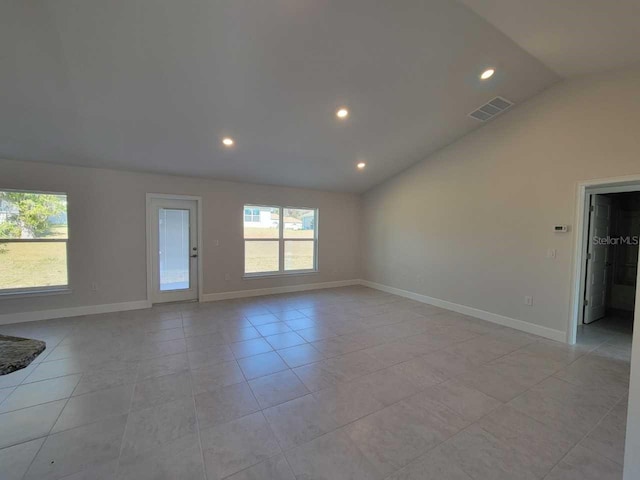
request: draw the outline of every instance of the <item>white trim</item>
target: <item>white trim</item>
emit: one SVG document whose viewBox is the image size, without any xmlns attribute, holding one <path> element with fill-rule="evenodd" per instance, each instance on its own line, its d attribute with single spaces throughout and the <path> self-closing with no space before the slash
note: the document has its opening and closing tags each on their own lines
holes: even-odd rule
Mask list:
<svg viewBox="0 0 640 480">
<path fill-rule="evenodd" d="M 361 280 L 361 285 L 404 297 L 473 317 L 533 334 L 564 343 L 566 337 L 566 333 L 561 331 L 538 325 L 478 309 L 435 298 L 420 294 L 364 280 Z"/>
<path fill-rule="evenodd" d="M 360 279 L 354 279 L 352 280 L 345 280 L 306 284 L 257 289 L 233 291 L 227 292 L 204 294 L 201 301 L 208 302 L 239 298 L 261 296 L 286 293 L 342 287 L 362 284 Z"/>
<path fill-rule="evenodd" d="M 43 288 L 35 288 L 27 290 L 23 290 L 17 289 L 14 291 L 8 292 L 4 292 L 0 293 L 0 301 L 13 299 L 20 298 L 28 298 L 42 296 L 64 295 L 73 293 L 73 289 L 65 287 L 61 288 L 51 288 L 45 287 Z"/>
<path fill-rule="evenodd" d="M 320 273 L 318 270 L 298 270 L 294 271 L 279 272 L 269 273 L 251 273 L 243 275 L 242 280 L 251 280 L 264 278 L 283 277 L 297 276 L 310 275 L 314 275 Z"/>
<path fill-rule="evenodd" d="M 100 305 L 73 307 L 49 310 L 23 312 L 0 315 L 0 325 L 35 321 L 59 318 L 79 316 L 150 308 L 152 304 L 147 300 Z M 201 295 L 201 302 L 208 302 L 229 299 L 259 296 L 313 290 L 351 286 L 361 284 L 361 280 L 355 279 L 288 286 L 207 294 Z"/>
<path fill-rule="evenodd" d="M 566 342 L 575 345 L 577 330 L 582 314 L 582 306 L 584 297 L 585 257 L 587 243 L 584 241 L 588 234 L 587 230 L 588 226 L 585 216 L 587 212 L 586 203 L 590 194 L 617 193 L 640 191 L 640 175 L 627 176 L 588 180 L 577 184 L 575 213 L 575 232 L 572 265 L 571 299 L 569 317 L 567 325 Z"/>
<path fill-rule="evenodd" d="M 639 309 L 637 301 L 634 316 L 634 320 L 635 326 L 632 339 L 632 348 L 630 364 L 631 365 L 629 390 L 628 413 L 627 419 L 624 464 L 624 471 L 623 476 L 624 480 L 632 480 L 640 478 L 640 459 L 637 453 L 640 448 L 640 327 L 640 307 Z M 640 270 L 638 268 L 636 284 L 636 299 L 640 299 Z"/>
<path fill-rule="evenodd" d="M 58 309 L 34 311 L 0 315 L 0 325 L 44 320 L 68 317 L 72 317 L 96 314 L 135 310 L 148 308 L 152 305 L 146 300 L 135 301 L 109 304 L 72 307 Z"/>
<path fill-rule="evenodd" d="M 638 191 L 638 187 L 637 183 L 631 184 L 625 182 L 625 184 L 618 186 L 600 186 L 596 187 L 588 186 L 589 194 L 604 194 L 625 193 L 634 192 Z"/>
<path fill-rule="evenodd" d="M 195 201 L 197 205 L 197 214 L 198 256 L 197 260 L 198 266 L 198 297 L 197 301 L 202 301 L 203 295 L 203 253 L 204 249 L 203 244 L 203 219 L 202 197 L 198 196 L 170 194 L 156 193 L 146 193 L 146 257 L 147 267 L 146 271 L 147 287 L 147 301 L 151 306 L 152 291 L 153 287 L 152 282 L 152 267 L 151 238 L 150 231 L 152 222 L 151 219 L 151 201 L 154 199 L 184 200 Z"/>
</svg>

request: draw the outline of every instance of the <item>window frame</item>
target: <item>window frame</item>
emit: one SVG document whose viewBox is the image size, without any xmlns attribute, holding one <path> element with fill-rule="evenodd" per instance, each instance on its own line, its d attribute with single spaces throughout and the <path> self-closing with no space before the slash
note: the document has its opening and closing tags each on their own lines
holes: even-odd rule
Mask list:
<svg viewBox="0 0 640 480">
<path fill-rule="evenodd" d="M 0 238 L 0 243 L 65 243 L 65 262 L 67 283 L 63 285 L 56 285 L 33 287 L 21 287 L 4 289 L 0 288 L 0 299 L 8 297 L 14 298 L 19 297 L 35 296 L 66 293 L 71 293 L 71 282 L 69 266 L 69 244 L 71 237 L 71 232 L 68 215 L 69 209 L 69 193 L 67 192 L 2 188 L 0 188 L 1 192 L 12 192 L 49 195 L 64 195 L 66 198 L 67 206 L 66 210 L 67 216 L 67 235 L 65 239 L 54 238 L 18 239 L 4 239 Z"/>
<path fill-rule="evenodd" d="M 319 262 L 318 234 L 319 230 L 319 209 L 315 207 L 296 207 L 284 205 L 283 206 L 252 203 L 243 205 L 243 278 L 247 279 L 268 277 L 298 275 L 314 274 L 319 272 L 318 264 Z M 278 209 L 279 215 L 279 219 L 278 238 L 260 238 L 254 239 L 248 238 L 244 238 L 244 212 L 247 206 L 263 208 Z M 247 273 L 245 269 L 246 267 L 246 241 L 278 241 L 278 246 L 279 256 L 278 261 L 279 269 L 267 272 L 255 272 Z M 314 212 L 314 234 L 313 238 L 284 238 L 284 209 L 310 210 Z M 313 268 L 309 269 L 285 270 L 285 241 L 296 241 L 313 242 Z"/>
</svg>

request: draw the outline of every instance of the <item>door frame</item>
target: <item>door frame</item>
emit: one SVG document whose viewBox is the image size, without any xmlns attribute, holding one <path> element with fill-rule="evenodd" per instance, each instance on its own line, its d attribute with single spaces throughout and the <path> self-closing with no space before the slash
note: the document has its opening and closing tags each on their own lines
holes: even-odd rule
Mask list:
<svg viewBox="0 0 640 480">
<path fill-rule="evenodd" d="M 637 479 L 640 474 L 640 460 L 636 454 L 640 447 L 640 328 L 634 328 L 632 343 L 632 349 L 630 379 L 628 411 L 626 431 L 624 464 L 623 473 L 623 480 L 630 480 Z M 634 323 L 640 326 L 640 309 L 637 302 L 634 314 Z M 637 272 L 636 295 L 636 299 L 640 299 L 640 267 Z"/>
<path fill-rule="evenodd" d="M 152 307 L 153 275 L 153 254 L 151 246 L 152 240 L 152 234 L 151 230 L 153 222 L 152 200 L 156 199 L 196 201 L 197 214 L 197 236 L 198 250 L 197 265 L 198 271 L 197 276 L 198 278 L 197 301 L 201 302 L 203 298 L 203 270 L 202 266 L 203 260 L 202 223 L 202 197 L 198 196 L 156 193 L 146 193 L 146 240 L 147 302 Z"/>
<path fill-rule="evenodd" d="M 599 194 L 634 192 L 640 191 L 640 175 L 632 175 L 630 176 L 616 177 L 590 180 L 578 183 L 576 201 L 575 241 L 573 252 L 570 315 L 568 322 L 566 342 L 570 344 L 576 344 L 577 328 L 583 322 L 584 309 L 584 302 L 586 287 L 586 257 L 588 245 L 589 209 L 590 195 Z"/>
</svg>

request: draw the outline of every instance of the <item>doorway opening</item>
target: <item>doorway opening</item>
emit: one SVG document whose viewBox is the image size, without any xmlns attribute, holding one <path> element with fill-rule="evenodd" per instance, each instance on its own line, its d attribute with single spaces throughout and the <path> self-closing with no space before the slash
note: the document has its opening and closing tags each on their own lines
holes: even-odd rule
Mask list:
<svg viewBox="0 0 640 480">
<path fill-rule="evenodd" d="M 638 252 L 640 240 L 640 192 L 622 192 L 618 193 L 595 193 L 589 194 L 587 249 L 585 261 L 585 291 L 582 316 L 582 324 L 578 326 L 577 339 L 599 333 L 617 333 L 632 336 L 637 273 L 638 269 Z"/>
<path fill-rule="evenodd" d="M 202 282 L 201 253 L 201 218 L 200 197 L 157 194 L 147 194 L 147 298 L 151 304 L 174 302 L 197 301 L 201 298 Z"/>
<path fill-rule="evenodd" d="M 623 179 L 598 180 L 580 184 L 578 188 L 578 204 L 573 303 L 568 333 L 568 343 L 573 344 L 581 337 L 585 339 L 598 332 L 627 334 L 631 338 L 636 300 L 635 296 L 638 270 L 638 254 L 640 239 L 640 178 L 636 177 Z"/>
</svg>

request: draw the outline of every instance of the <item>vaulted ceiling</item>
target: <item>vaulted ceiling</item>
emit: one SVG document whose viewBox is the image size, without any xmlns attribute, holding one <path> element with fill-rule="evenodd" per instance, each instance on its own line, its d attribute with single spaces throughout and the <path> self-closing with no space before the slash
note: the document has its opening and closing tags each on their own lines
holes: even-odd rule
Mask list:
<svg viewBox="0 0 640 480">
<path fill-rule="evenodd" d="M 563 77 L 568 77 L 617 68 L 640 61 L 640 0 L 460 0 L 505 33 L 523 48 Z"/>
<path fill-rule="evenodd" d="M 376 2 L 361 0 L 4 0 L 0 7 L 0 158 L 115 168 L 344 191 L 362 192 L 481 125 L 466 115 L 498 94 L 518 104 L 560 79 L 553 62 L 541 62 L 505 34 L 468 7 L 450 0 L 405 0 Z M 334 114 L 339 106 L 348 106 L 350 117 L 340 121 Z M 495 67 L 496 74 L 485 82 L 478 77 L 486 67 Z M 236 141 L 232 149 L 222 145 L 221 139 L 227 135 Z M 354 166 L 361 160 L 368 165 L 361 172 Z"/>
</svg>

